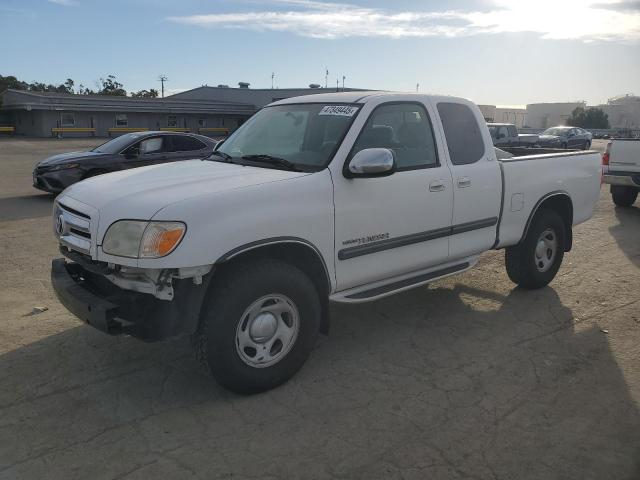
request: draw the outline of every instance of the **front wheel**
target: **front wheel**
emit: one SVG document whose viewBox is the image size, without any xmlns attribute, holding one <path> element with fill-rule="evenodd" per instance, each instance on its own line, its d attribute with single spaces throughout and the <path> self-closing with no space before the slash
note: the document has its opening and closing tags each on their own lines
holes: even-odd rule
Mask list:
<svg viewBox="0 0 640 480">
<path fill-rule="evenodd" d="M 569 228 L 557 212 L 550 210 L 542 210 L 536 214 L 524 240 L 519 245 L 507 248 L 505 254 L 506 267 L 509 278 L 515 283 L 523 288 L 532 289 L 542 288 L 551 282 L 555 276 L 563 260 L 566 232 L 565 228 Z"/>
<path fill-rule="evenodd" d="M 319 296 L 311 280 L 301 271 L 292 265 L 275 260 L 263 260 L 253 263 L 246 263 L 228 267 L 212 285 L 211 296 L 203 309 L 200 327 L 192 339 L 197 357 L 211 372 L 215 380 L 224 387 L 237 393 L 248 394 L 257 393 L 271 389 L 287 381 L 301 368 L 315 345 L 320 326 L 321 308 Z"/>
<path fill-rule="evenodd" d="M 623 207 L 628 207 L 632 205 L 636 201 L 638 194 L 638 190 L 630 187 L 618 186 L 611 186 L 611 193 L 613 202 L 618 206 Z"/>
</svg>

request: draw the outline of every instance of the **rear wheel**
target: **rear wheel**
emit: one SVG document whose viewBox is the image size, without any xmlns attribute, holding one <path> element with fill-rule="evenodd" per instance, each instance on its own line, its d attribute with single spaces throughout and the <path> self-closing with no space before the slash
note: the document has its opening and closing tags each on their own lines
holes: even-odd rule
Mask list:
<svg viewBox="0 0 640 480">
<path fill-rule="evenodd" d="M 559 214 L 551 210 L 542 210 L 536 214 L 524 240 L 519 245 L 507 248 L 505 254 L 505 262 L 508 275 L 513 282 L 524 288 L 531 289 L 542 288 L 553 280 L 563 260 L 566 232 L 567 227 Z"/>
<path fill-rule="evenodd" d="M 591 147 L 591 143 L 590 141 L 586 141 L 584 146 L 584 150 L 589 150 Z"/>
<path fill-rule="evenodd" d="M 615 186 L 611 186 L 611 193 L 613 201 L 617 206 L 624 207 L 628 207 L 632 205 L 636 201 L 638 194 L 638 190 L 631 187 Z"/>
<path fill-rule="evenodd" d="M 212 374 L 216 381 L 224 387 L 237 393 L 249 394 L 265 391 L 284 383 L 301 368 L 315 345 L 320 325 L 321 309 L 319 296 L 311 280 L 301 271 L 292 265 L 274 260 L 264 260 L 253 263 L 239 264 L 222 273 L 212 286 L 211 296 L 203 309 L 200 327 L 192 339 L 196 354 L 200 361 Z"/>
</svg>

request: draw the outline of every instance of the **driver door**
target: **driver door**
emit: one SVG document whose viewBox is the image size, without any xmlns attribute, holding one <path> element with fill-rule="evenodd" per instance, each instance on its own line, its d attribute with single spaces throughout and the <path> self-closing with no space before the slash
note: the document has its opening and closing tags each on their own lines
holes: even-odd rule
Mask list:
<svg viewBox="0 0 640 480">
<path fill-rule="evenodd" d="M 347 159 L 347 164 L 358 151 L 369 148 L 387 148 L 393 151 L 397 170 L 390 175 L 370 178 L 346 178 L 344 174 L 334 175 L 335 195 L 335 251 L 336 279 L 339 291 L 447 262 L 449 252 L 449 230 L 452 223 L 453 193 L 450 170 L 439 159 L 444 158 L 435 141 L 429 105 L 413 102 L 383 103 L 373 110 L 358 137 Z"/>
<path fill-rule="evenodd" d="M 133 168 L 161 163 L 167 160 L 168 154 L 166 147 L 166 136 L 160 135 L 159 136 L 149 137 L 138 142 L 127 149 L 126 155 L 125 168 Z"/>
</svg>

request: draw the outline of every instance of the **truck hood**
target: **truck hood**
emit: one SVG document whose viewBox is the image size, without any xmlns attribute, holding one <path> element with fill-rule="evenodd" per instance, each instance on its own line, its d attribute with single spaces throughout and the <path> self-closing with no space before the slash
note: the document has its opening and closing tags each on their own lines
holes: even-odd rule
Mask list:
<svg viewBox="0 0 640 480">
<path fill-rule="evenodd" d="M 223 163 L 214 161 L 189 160 L 126 170 L 93 177 L 70 186 L 61 194 L 59 201 L 63 203 L 66 196 L 93 207 L 99 211 L 100 223 L 115 217 L 137 219 L 151 219 L 156 212 L 170 204 L 200 195 L 210 194 L 309 175 L 309 173 L 288 171 Z"/>
<path fill-rule="evenodd" d="M 88 158 L 95 158 L 109 155 L 104 153 L 89 151 L 76 151 L 74 152 L 69 152 L 55 155 L 47 158 L 39 162 L 36 166 L 52 166 L 67 163 L 72 161 L 74 162 Z"/>
</svg>

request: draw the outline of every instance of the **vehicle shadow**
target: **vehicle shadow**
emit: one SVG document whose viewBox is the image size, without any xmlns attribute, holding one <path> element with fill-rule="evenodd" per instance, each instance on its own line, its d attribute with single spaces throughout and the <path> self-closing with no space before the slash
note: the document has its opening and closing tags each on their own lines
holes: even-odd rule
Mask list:
<svg viewBox="0 0 640 480">
<path fill-rule="evenodd" d="M 640 208 L 636 206 L 628 207 L 621 207 L 615 206 L 615 215 L 619 222 L 618 224 L 610 227 L 609 231 L 617 243 L 620 248 L 634 264 L 635 266 L 640 267 Z"/>
<path fill-rule="evenodd" d="M 0 198 L 0 222 L 5 221 L 10 221 L 44 217 L 51 215 L 52 204 L 55 197 L 50 194 L 36 194 L 30 195 Z"/>
<path fill-rule="evenodd" d="M 604 334 L 596 327 L 575 327 L 571 310 L 564 306 L 552 287 L 532 293 L 514 289 L 507 296 L 458 284 L 416 289 L 369 305 L 334 305 L 332 335 L 322 339 L 304 369 L 286 385 L 264 394 L 244 398 L 224 391 L 199 371 L 185 338 L 149 345 L 130 338 L 111 338 L 82 325 L 0 355 L 0 478 L 115 478 L 137 471 L 138 477 L 184 478 L 192 473 L 201 478 L 233 477 L 292 478 L 305 471 L 305 477 L 392 478 L 413 474 L 416 478 L 631 478 L 640 472 L 640 416 Z"/>
</svg>

